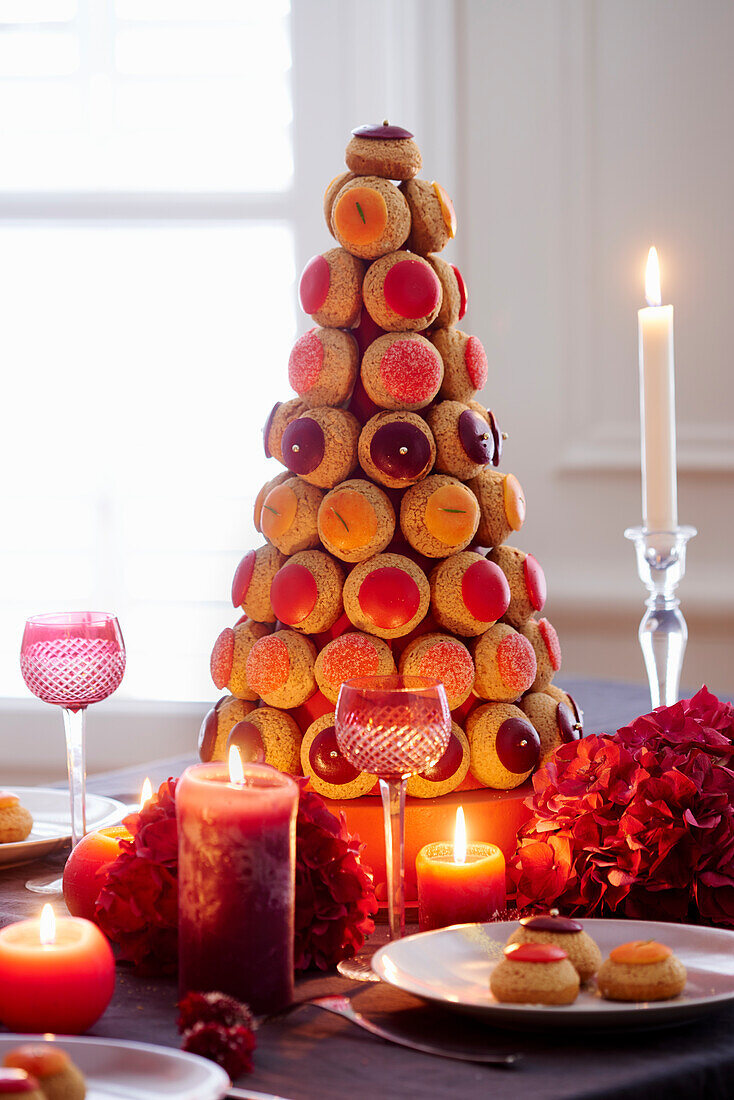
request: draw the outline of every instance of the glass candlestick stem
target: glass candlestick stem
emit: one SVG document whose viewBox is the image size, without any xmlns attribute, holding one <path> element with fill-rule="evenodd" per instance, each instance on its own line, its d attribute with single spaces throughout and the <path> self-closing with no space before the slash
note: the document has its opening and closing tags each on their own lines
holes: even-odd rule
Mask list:
<svg viewBox="0 0 734 1100">
<path fill-rule="evenodd" d="M 624 536 L 635 544 L 639 577 L 650 593 L 645 603 L 647 609 L 640 623 L 638 635 L 649 683 L 652 709 L 662 705 L 671 705 L 678 701 L 681 673 L 688 635 L 687 627 L 676 593 L 677 587 L 685 572 L 687 542 L 698 533 L 694 527 L 682 526 L 666 531 L 653 531 L 643 527 L 627 528 Z"/>
</svg>

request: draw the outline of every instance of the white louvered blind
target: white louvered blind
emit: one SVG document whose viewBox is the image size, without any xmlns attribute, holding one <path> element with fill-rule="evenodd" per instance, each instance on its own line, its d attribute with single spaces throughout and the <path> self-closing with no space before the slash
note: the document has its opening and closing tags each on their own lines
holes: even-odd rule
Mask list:
<svg viewBox="0 0 734 1100">
<path fill-rule="evenodd" d="M 217 631 L 236 618 L 226 597 L 238 557 L 257 540 L 251 524 L 251 499 L 267 476 L 259 429 L 270 405 L 286 391 L 286 361 L 295 332 L 289 12 L 286 0 L 0 0 L 0 358 L 3 373 L 0 467 L 0 695 L 26 695 L 16 659 L 25 616 L 33 612 L 87 607 L 117 612 L 128 647 L 128 669 L 119 695 L 142 699 L 203 699 L 213 695 L 207 657 Z"/>
</svg>

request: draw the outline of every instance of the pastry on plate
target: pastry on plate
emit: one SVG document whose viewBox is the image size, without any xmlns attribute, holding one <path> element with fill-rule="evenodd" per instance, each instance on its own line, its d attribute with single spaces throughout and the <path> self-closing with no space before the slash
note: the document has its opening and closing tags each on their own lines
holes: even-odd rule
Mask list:
<svg viewBox="0 0 734 1100">
<path fill-rule="evenodd" d="M 38 1079 L 40 1087 L 39 1095 L 49 1100 L 84 1100 L 86 1089 L 84 1077 L 65 1051 L 51 1043 L 40 1043 L 23 1045 L 8 1052 L 3 1058 L 4 1066 L 17 1068 Z"/>
<path fill-rule="evenodd" d="M 574 1003 L 579 991 L 579 977 L 565 950 L 555 944 L 529 943 L 516 943 L 506 946 L 503 960 L 494 968 L 490 976 L 490 988 L 497 1001 L 508 1003 L 561 1005 Z"/>
<path fill-rule="evenodd" d="M 10 791 L 2 790 L 0 794 L 0 843 L 7 843 L 24 841 L 30 833 L 33 825 L 33 819 L 31 813 L 21 805 L 19 797 Z"/>
<path fill-rule="evenodd" d="M 512 933 L 508 940 L 508 944 L 521 943 L 549 943 L 561 947 L 567 954 L 570 961 L 578 973 L 581 982 L 586 982 L 597 973 L 602 962 L 602 954 L 596 942 L 585 932 L 581 923 L 570 918 L 560 915 L 557 909 L 552 909 L 549 913 L 522 918 L 520 922 L 520 927 Z"/>
<path fill-rule="evenodd" d="M 597 977 L 597 984 L 602 996 L 609 1000 L 624 1001 L 657 1001 L 670 999 L 677 996 L 683 991 L 686 981 L 686 969 L 668 946 L 652 940 L 627 942 L 614 948 L 599 970 Z"/>
</svg>

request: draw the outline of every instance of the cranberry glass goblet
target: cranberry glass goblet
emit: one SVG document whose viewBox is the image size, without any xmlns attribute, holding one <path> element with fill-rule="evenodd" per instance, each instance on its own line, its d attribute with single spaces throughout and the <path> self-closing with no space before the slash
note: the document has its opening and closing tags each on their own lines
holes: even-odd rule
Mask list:
<svg viewBox="0 0 734 1100">
<path fill-rule="evenodd" d="M 336 710 L 335 729 L 338 748 L 353 767 L 376 775 L 379 781 L 384 813 L 389 929 L 390 939 L 400 938 L 404 933 L 404 815 L 406 782 L 409 777 L 435 765 L 441 758 L 449 744 L 451 729 L 451 718 L 444 686 L 437 680 L 423 677 L 391 675 L 356 678 L 345 682 L 340 689 Z"/>
<path fill-rule="evenodd" d="M 92 612 L 41 614 L 26 621 L 21 648 L 20 660 L 22 675 L 30 691 L 45 702 L 62 707 L 66 734 L 67 762 L 71 809 L 71 840 L 73 848 L 86 832 L 85 767 L 85 715 L 87 706 L 105 699 L 117 689 L 123 677 L 126 659 L 124 643 L 117 619 L 109 614 Z M 50 882 L 30 881 L 26 886 L 36 892 L 59 893 L 62 881 L 57 878 Z"/>
</svg>

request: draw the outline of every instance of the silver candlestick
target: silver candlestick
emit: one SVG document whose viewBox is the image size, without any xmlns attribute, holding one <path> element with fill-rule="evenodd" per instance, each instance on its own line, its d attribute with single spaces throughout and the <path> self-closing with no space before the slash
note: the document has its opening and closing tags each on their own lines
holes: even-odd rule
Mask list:
<svg viewBox="0 0 734 1100">
<path fill-rule="evenodd" d="M 680 610 L 680 601 L 674 592 L 685 573 L 686 545 L 698 532 L 693 526 L 682 526 L 666 531 L 652 531 L 642 527 L 630 527 L 625 532 L 625 537 L 635 543 L 638 573 L 650 594 L 645 603 L 647 609 L 640 623 L 638 635 L 648 677 L 653 710 L 662 704 L 671 705 L 678 701 L 680 678 L 688 634 L 686 622 Z"/>
</svg>

